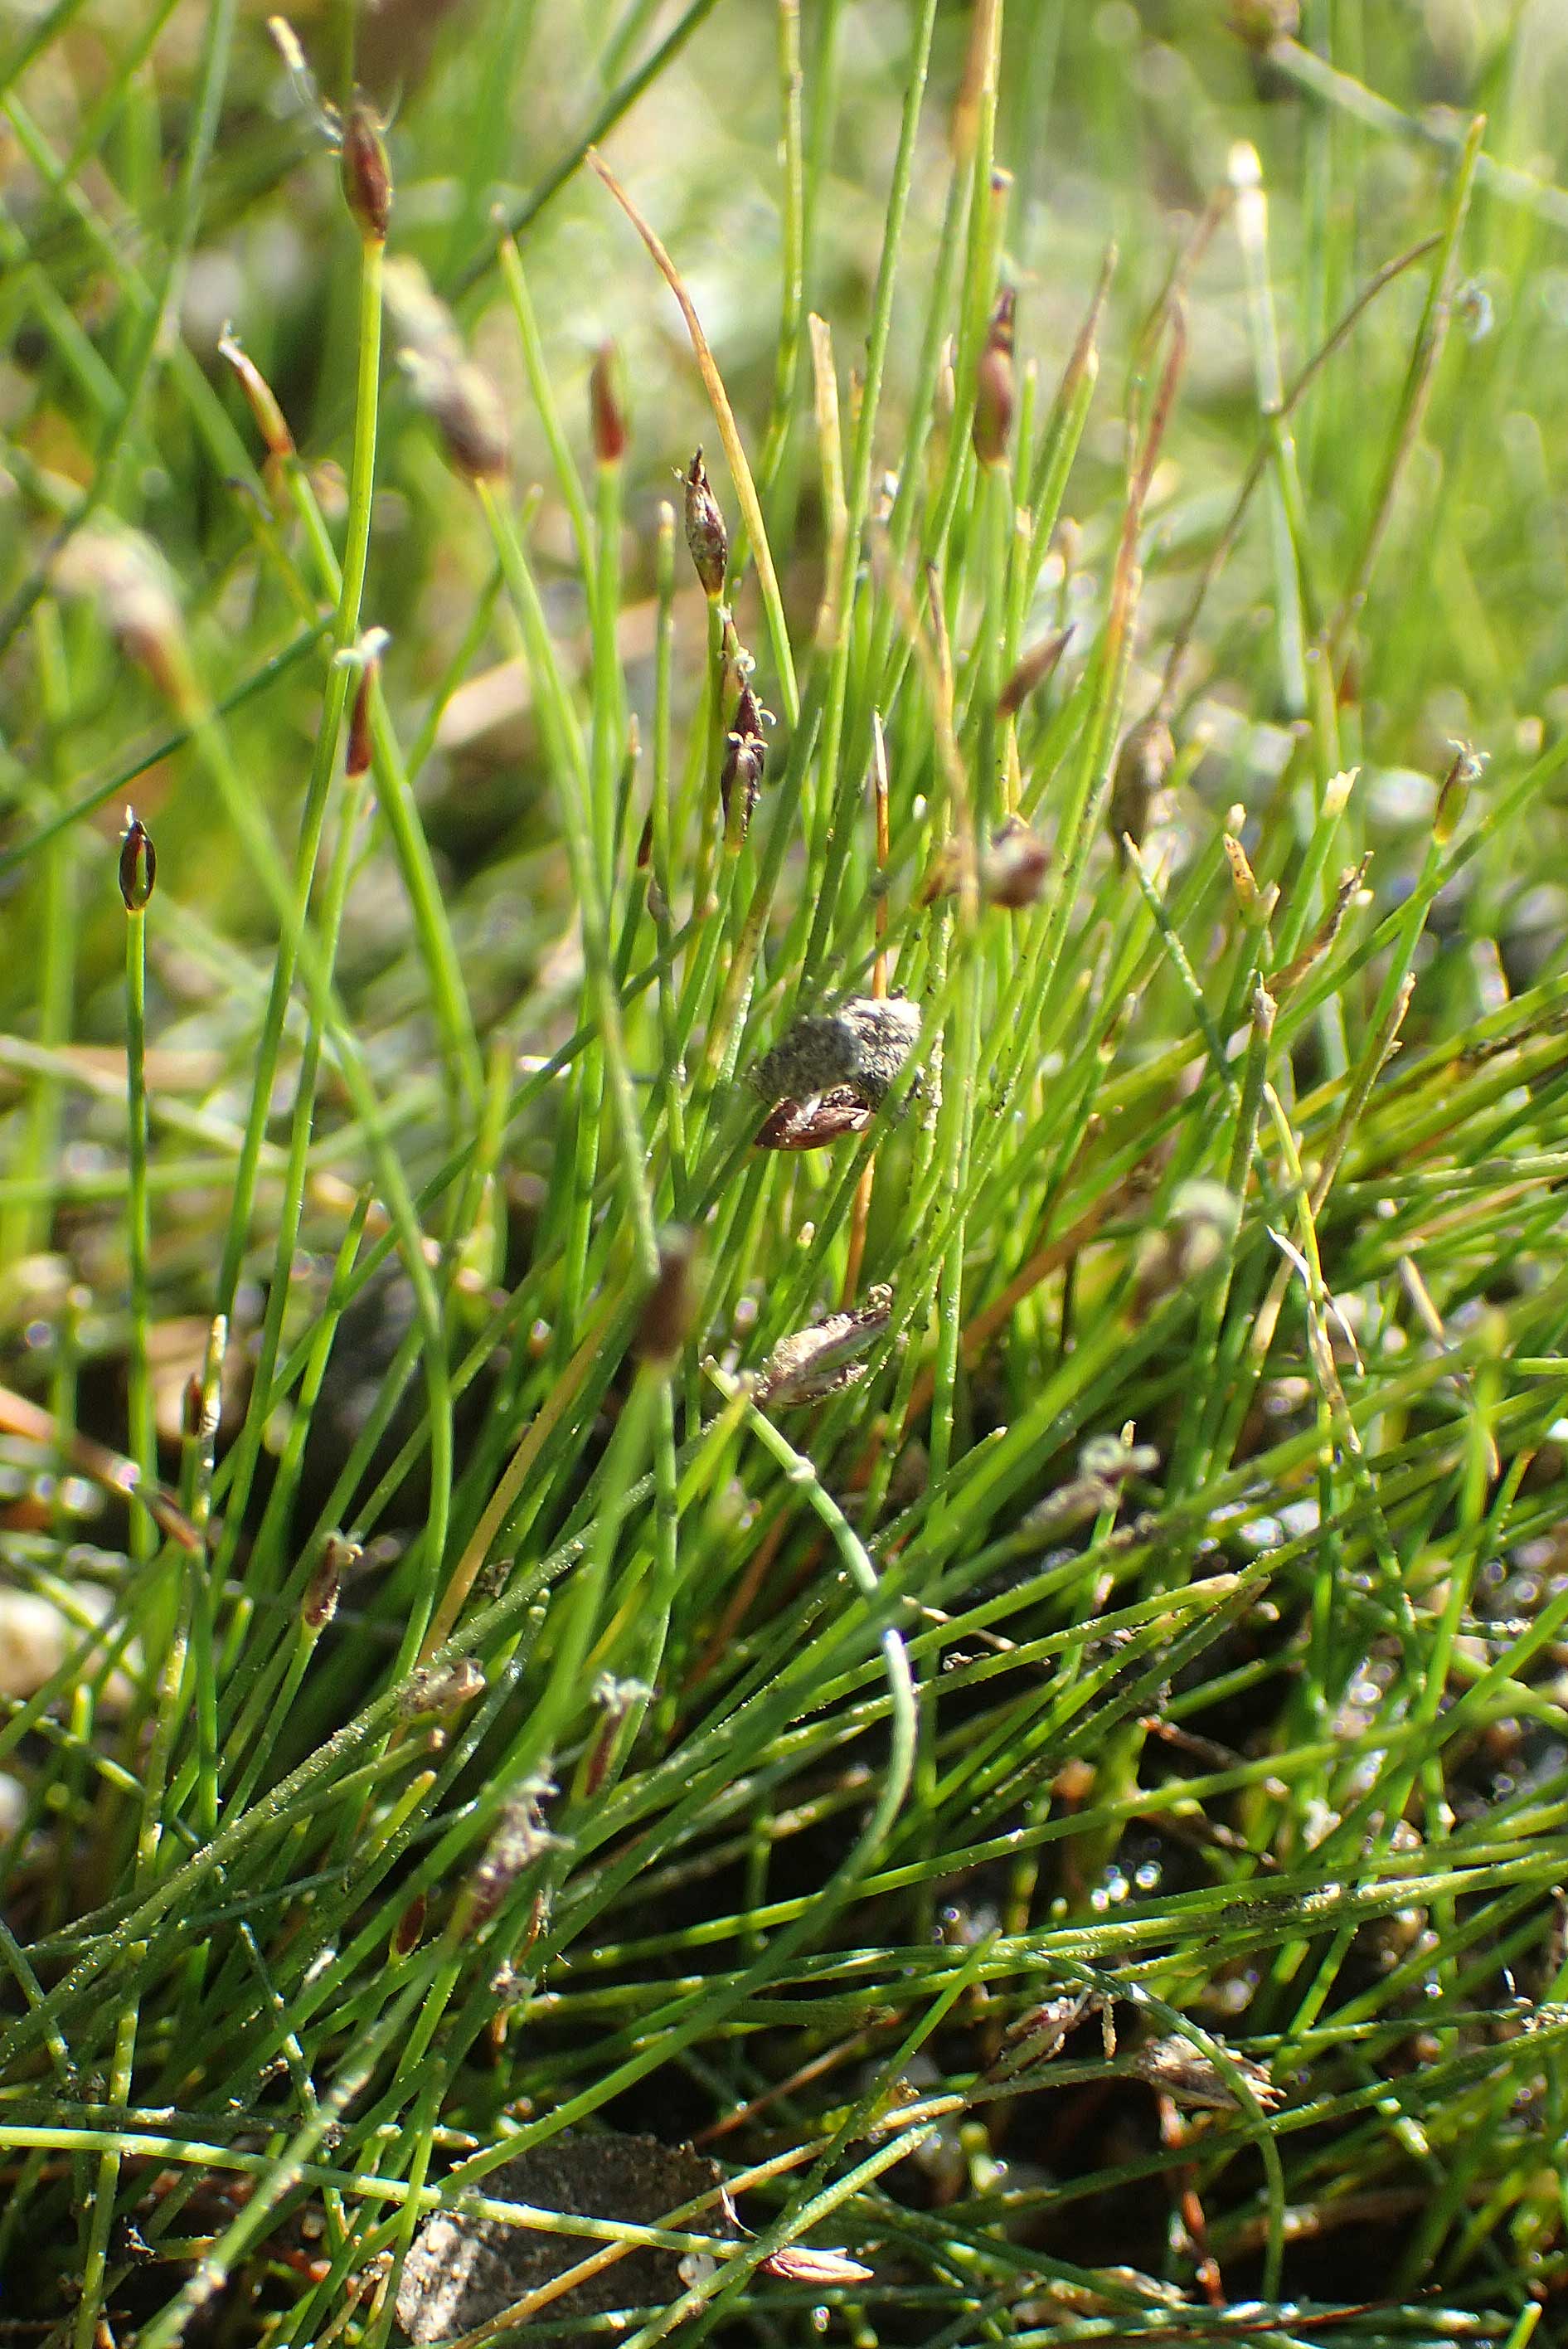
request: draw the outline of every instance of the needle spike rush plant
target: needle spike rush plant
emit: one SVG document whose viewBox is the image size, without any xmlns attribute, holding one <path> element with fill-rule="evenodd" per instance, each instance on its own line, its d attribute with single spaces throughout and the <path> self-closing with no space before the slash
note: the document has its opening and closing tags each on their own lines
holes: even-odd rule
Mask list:
<svg viewBox="0 0 1568 2349">
<path fill-rule="evenodd" d="M 1523 2349 L 1568 2338 L 1568 709 L 1563 685 L 1568 449 L 1568 47 L 1556 0 L 981 0 L 335 1 L 269 22 L 224 0 L 51 0 L 0 29 L 0 2328 L 43 2349 L 498 2349 L 516 2339 L 932 2349 L 1080 2343 Z"/>
</svg>

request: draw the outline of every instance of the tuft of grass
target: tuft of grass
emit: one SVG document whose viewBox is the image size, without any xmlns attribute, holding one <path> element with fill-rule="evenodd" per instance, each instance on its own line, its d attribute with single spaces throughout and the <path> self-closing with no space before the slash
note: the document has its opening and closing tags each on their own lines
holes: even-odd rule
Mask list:
<svg viewBox="0 0 1568 2349">
<path fill-rule="evenodd" d="M 696 2142 L 729 2197 L 528 2219 L 581 2253 L 474 2334 L 881 2343 L 1547 2341 L 1566 2288 L 1568 1273 L 1562 669 L 1562 45 L 1550 6 L 1068 6 L 1064 0 L 594 6 L 328 7 L 275 47 L 232 5 L 54 3 L 5 45 L 0 477 L 0 2272 L 6 2318 L 50 2344 L 387 2344 L 415 2316 L 416 2233 L 433 2209 L 520 2220 L 491 2174 L 573 2131 Z M 699 2260 L 666 2304 L 591 2317 L 556 2304 L 650 2244 Z"/>
</svg>

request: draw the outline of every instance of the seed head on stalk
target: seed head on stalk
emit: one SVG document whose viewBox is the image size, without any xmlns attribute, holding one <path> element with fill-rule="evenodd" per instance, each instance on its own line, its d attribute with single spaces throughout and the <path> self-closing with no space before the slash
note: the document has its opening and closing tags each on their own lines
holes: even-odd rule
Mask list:
<svg viewBox="0 0 1568 2349">
<path fill-rule="evenodd" d="M 700 584 L 710 601 L 717 601 L 722 594 L 728 558 L 728 537 L 723 516 L 708 478 L 699 446 L 685 476 L 685 528 L 686 542 Z"/>
</svg>

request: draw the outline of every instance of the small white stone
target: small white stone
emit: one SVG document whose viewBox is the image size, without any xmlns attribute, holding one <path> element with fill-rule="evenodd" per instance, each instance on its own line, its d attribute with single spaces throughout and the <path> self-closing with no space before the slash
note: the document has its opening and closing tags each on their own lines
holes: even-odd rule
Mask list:
<svg viewBox="0 0 1568 2349">
<path fill-rule="evenodd" d="M 30 1697 L 61 1667 L 67 1652 L 68 1628 L 59 1608 L 36 1592 L 0 1589 L 0 1694 L 19 1699 Z"/>
<path fill-rule="evenodd" d="M 21 1781 L 7 1774 L 0 1773 L 0 1835 L 8 1837 L 15 1832 L 20 1826 L 26 1811 L 26 1792 Z"/>
</svg>

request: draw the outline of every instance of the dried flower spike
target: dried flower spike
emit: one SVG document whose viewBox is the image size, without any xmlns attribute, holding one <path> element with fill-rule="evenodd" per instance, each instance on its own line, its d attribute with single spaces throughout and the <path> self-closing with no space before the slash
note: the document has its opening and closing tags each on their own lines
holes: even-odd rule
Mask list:
<svg viewBox="0 0 1568 2349">
<path fill-rule="evenodd" d="M 766 759 L 766 742 L 761 730 L 769 714 L 763 710 L 749 682 L 742 687 L 734 723 L 727 737 L 727 753 L 719 781 L 727 842 L 737 849 L 745 839 L 759 792 Z"/>
<path fill-rule="evenodd" d="M 1014 716 L 1031 694 L 1055 672 L 1073 632 L 1071 626 L 1046 637 L 1024 652 L 1003 688 L 996 705 L 999 717 Z"/>
<path fill-rule="evenodd" d="M 717 601 L 722 593 L 728 557 L 728 539 L 723 516 L 707 475 L 701 448 L 696 449 L 685 480 L 685 526 L 686 541 L 700 584 L 710 601 Z"/>
<path fill-rule="evenodd" d="M 875 2271 L 837 2250 L 787 2245 L 766 2256 L 758 2265 L 760 2273 L 794 2282 L 822 2286 L 845 2284 L 871 2278 Z"/>
<path fill-rule="evenodd" d="M 1159 1454 L 1153 1446 L 1135 1444 L 1119 1436 L 1091 1440 L 1080 1448 L 1076 1476 L 1044 1497 L 1026 1513 L 1023 1524 L 1032 1537 L 1051 1537 L 1119 1507 L 1123 1485 L 1150 1475 L 1159 1468 Z"/>
<path fill-rule="evenodd" d="M 624 369 L 616 343 L 607 338 L 596 352 L 590 380 L 590 400 L 593 439 L 596 461 L 602 465 L 618 464 L 624 457 L 629 437 L 626 409 Z"/>
<path fill-rule="evenodd" d="M 886 1285 L 875 1285 L 867 1291 L 864 1306 L 828 1316 L 823 1321 L 779 1341 L 758 1377 L 757 1399 L 780 1407 L 811 1402 L 857 1381 L 864 1375 L 864 1364 L 858 1360 L 887 1329 L 891 1319 L 893 1291 Z"/>
<path fill-rule="evenodd" d="M 641 1707 L 652 1700 L 653 1689 L 646 1683 L 604 1672 L 598 1675 L 592 1691 L 592 1701 L 603 1717 L 591 1738 L 577 1788 L 583 1797 L 591 1798 L 601 1790 L 620 1744 L 623 1724 Z"/>
<path fill-rule="evenodd" d="M 335 1534 L 327 1536 L 321 1556 L 307 1582 L 301 1607 L 301 1621 L 313 1635 L 318 1633 L 329 1624 L 336 1612 L 344 1572 L 358 1563 L 362 1554 L 360 1547 Z"/>
<path fill-rule="evenodd" d="M 656 1366 L 667 1365 L 678 1357 L 687 1339 L 696 1308 L 692 1279 L 696 1248 L 695 1234 L 676 1226 L 666 1230 L 660 1239 L 658 1272 L 643 1307 L 634 1349 L 639 1358 Z"/>
<path fill-rule="evenodd" d="M 1088 1982 L 1032 2007 L 1007 2026 L 1001 2054 L 985 2076 L 988 2081 L 1004 2082 L 1053 2061 L 1070 2033 L 1082 2023 L 1098 2017 L 1106 2062 L 1113 2061 L 1117 2051 L 1114 1993 Z"/>
<path fill-rule="evenodd" d="M 905 998 L 888 999 L 851 998 L 830 1011 L 797 1018 L 778 1043 L 754 1064 L 748 1073 L 752 1087 L 771 1103 L 785 1100 L 807 1104 L 833 1089 L 845 1089 L 872 1109 L 878 1107 L 900 1074 L 921 1036 L 920 1006 Z"/>
<path fill-rule="evenodd" d="M 374 680 L 373 669 L 367 667 L 358 681 L 352 706 L 346 753 L 346 778 L 353 779 L 366 774 L 372 763 L 372 743 L 370 709 Z"/>
<path fill-rule="evenodd" d="M 406 1718 L 415 1718 L 423 1714 L 455 1712 L 482 1694 L 487 1684 L 484 1673 L 471 1659 L 464 1658 L 449 1669 L 421 1668 L 411 1673 L 400 1694 L 399 1709 Z"/>
<path fill-rule="evenodd" d="M 1145 1304 L 1202 1280 L 1222 1261 L 1234 1243 L 1241 1219 L 1241 1200 L 1223 1185 L 1208 1178 L 1195 1178 L 1178 1187 L 1162 1225 L 1147 1233 L 1138 1253 L 1139 1294 Z"/>
<path fill-rule="evenodd" d="M 294 455 L 296 443 L 273 392 L 239 341 L 232 324 L 226 324 L 217 346 L 218 354 L 227 362 L 238 380 L 269 456 L 281 462 Z"/>
<path fill-rule="evenodd" d="M 1125 739 L 1117 761 L 1108 810 L 1108 827 L 1120 856 L 1124 835 L 1139 847 L 1143 844 L 1154 795 L 1162 787 L 1174 762 L 1175 751 L 1170 728 L 1157 713 L 1131 729 Z"/>
<path fill-rule="evenodd" d="M 500 395 L 490 378 L 473 361 L 465 358 L 450 370 L 437 372 L 424 367 L 407 353 L 402 359 L 417 400 L 431 417 L 441 435 L 449 459 L 457 471 L 474 483 L 503 479 L 510 466 L 510 433 Z"/>
<path fill-rule="evenodd" d="M 1366 852 L 1356 867 L 1347 867 L 1341 873 L 1329 910 L 1303 949 L 1289 963 L 1266 975 L 1265 985 L 1277 1002 L 1293 990 L 1333 947 L 1350 904 L 1361 889 L 1371 863 L 1371 852 Z"/>
<path fill-rule="evenodd" d="M 485 1853 L 469 1878 L 471 1923 L 477 1926 L 486 1921 L 501 1904 L 524 1869 L 562 1841 L 546 1827 L 542 1803 L 556 1791 L 553 1782 L 542 1775 L 524 1780 L 502 1808 Z"/>
<path fill-rule="evenodd" d="M 1014 815 L 996 830 L 981 865 L 981 889 L 987 902 L 1016 911 L 1036 902 L 1040 895 L 1049 863 L 1048 853 L 1042 840 L 1023 819 Z"/>
<path fill-rule="evenodd" d="M 191 680 L 182 621 L 171 573 L 155 546 L 143 533 L 106 523 L 79 529 L 57 555 L 51 569 L 51 585 L 63 595 L 92 600 L 122 653 L 146 672 L 153 685 L 178 708 L 189 706 Z"/>
<path fill-rule="evenodd" d="M 359 668 L 350 715 L 346 754 L 346 777 L 352 779 L 366 773 L 373 761 L 372 701 L 383 654 L 390 640 L 386 629 L 368 630 L 356 649 L 340 657 Z"/>
<path fill-rule="evenodd" d="M 831 1088 L 809 1106 L 790 1098 L 779 1102 L 755 1137 L 755 1147 L 796 1153 L 824 1146 L 849 1134 L 860 1133 L 870 1123 L 873 1112 L 851 1089 Z"/>
<path fill-rule="evenodd" d="M 142 913 L 150 897 L 156 879 L 156 854 L 151 838 L 133 810 L 127 808 L 127 828 L 122 842 L 119 862 L 119 888 L 128 914 Z"/>
<path fill-rule="evenodd" d="M 406 1957 L 418 1943 L 424 1931 L 428 1903 L 428 1895 L 421 1890 L 407 1903 L 394 1928 L 390 1941 L 391 1955 L 395 1958 Z"/>
<path fill-rule="evenodd" d="M 981 464 L 993 467 L 1006 461 L 1011 434 L 1016 399 L 1013 357 L 1016 296 L 1012 288 L 1005 288 L 999 295 L 976 367 L 975 401 L 972 427 L 972 444 Z"/>
<path fill-rule="evenodd" d="M 966 835 L 951 834 L 939 843 L 920 888 L 919 901 L 923 906 L 961 893 L 973 885 L 975 864 L 974 845 Z"/>
<path fill-rule="evenodd" d="M 400 256 L 387 265 L 385 299 L 400 364 L 416 403 L 432 419 L 442 436 L 450 463 L 469 481 L 479 482 L 504 478 L 510 464 L 510 434 L 502 399 L 490 378 L 468 355 L 454 321 L 417 262 Z"/>
<path fill-rule="evenodd" d="M 1177 2034 L 1146 2043 L 1131 2059 L 1131 2069 L 1140 2077 L 1172 2098 L 1175 2102 L 1212 2109 L 1235 2111 L 1243 2108 L 1241 2097 L 1204 2049 Z M 1232 2064 L 1252 2091 L 1258 2105 L 1266 2111 L 1280 2104 L 1284 2093 L 1260 2065 L 1226 2049 Z"/>
</svg>

